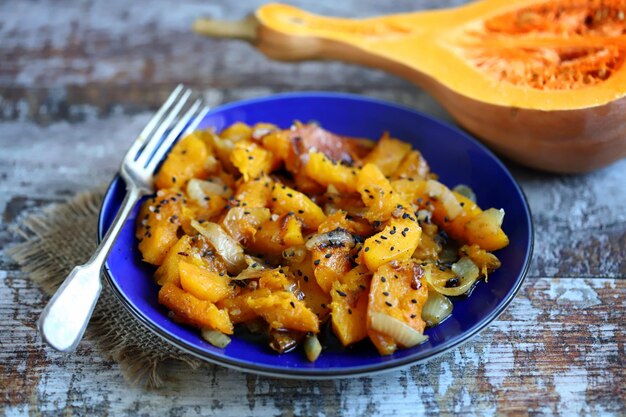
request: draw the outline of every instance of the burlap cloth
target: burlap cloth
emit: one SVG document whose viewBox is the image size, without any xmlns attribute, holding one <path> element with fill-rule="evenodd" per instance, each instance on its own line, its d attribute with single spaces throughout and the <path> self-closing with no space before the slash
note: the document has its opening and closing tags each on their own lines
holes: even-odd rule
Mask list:
<svg viewBox="0 0 626 417">
<path fill-rule="evenodd" d="M 87 261 L 96 248 L 97 220 L 100 206 L 105 190 L 104 186 L 76 196 L 67 203 L 51 205 L 36 213 L 22 219 L 13 230 L 24 238 L 24 242 L 10 248 L 6 251 L 21 267 L 26 274 L 48 294 L 52 295 L 73 267 Z M 181 361 L 196 369 L 202 362 L 168 344 L 148 330 L 125 309 L 104 279 L 103 290 L 87 330 L 85 337 L 93 341 L 103 356 L 119 363 L 124 374 L 131 383 L 156 388 L 161 386 L 166 368 L 165 364 L 172 361 Z"/>
</svg>

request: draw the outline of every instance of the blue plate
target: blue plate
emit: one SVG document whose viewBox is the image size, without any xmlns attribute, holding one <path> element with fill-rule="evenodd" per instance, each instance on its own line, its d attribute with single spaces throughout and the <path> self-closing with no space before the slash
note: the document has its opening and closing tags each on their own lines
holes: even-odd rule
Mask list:
<svg viewBox="0 0 626 417">
<path fill-rule="evenodd" d="M 200 128 L 213 127 L 218 131 L 237 121 L 248 123 L 271 122 L 286 129 L 295 120 L 305 121 L 316 120 L 325 128 L 338 134 L 378 139 L 385 130 L 394 136 L 408 142 L 421 151 L 442 182 L 450 186 L 461 183 L 469 185 L 475 192 L 480 206 L 502 208 L 506 211 L 503 228 L 510 239 L 510 245 L 496 253 L 503 266 L 491 275 L 488 283 L 480 282 L 469 297 L 455 298 L 453 315 L 438 326 L 427 330 L 428 342 L 410 349 L 400 350 L 390 356 L 380 356 L 368 341 L 346 349 L 334 345 L 325 350 L 315 363 L 308 362 L 301 348 L 285 354 L 276 354 L 266 346 L 236 335 L 225 349 L 215 348 L 201 338 L 198 330 L 178 324 L 168 318 L 167 310 L 157 303 L 158 286 L 152 280 L 153 268 L 142 262 L 134 236 L 137 206 L 125 225 L 107 261 L 105 275 L 117 295 L 130 312 L 149 329 L 170 343 L 206 361 L 253 373 L 292 378 L 332 378 L 362 375 L 399 368 L 425 360 L 450 349 L 467 340 L 489 324 L 507 307 L 520 287 L 528 268 L 532 250 L 532 227 L 529 208 L 522 191 L 505 166 L 488 150 L 474 139 L 457 129 L 406 107 L 368 98 L 345 94 L 309 92 L 282 94 L 224 105 L 211 111 L 200 124 Z M 122 202 L 125 191 L 123 180 L 116 176 L 105 195 L 99 218 L 99 239 L 105 234 Z"/>
</svg>

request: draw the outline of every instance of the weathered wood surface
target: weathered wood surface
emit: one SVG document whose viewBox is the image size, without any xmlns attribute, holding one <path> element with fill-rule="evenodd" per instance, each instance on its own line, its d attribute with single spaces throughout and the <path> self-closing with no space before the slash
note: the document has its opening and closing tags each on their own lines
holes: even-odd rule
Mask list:
<svg viewBox="0 0 626 417">
<path fill-rule="evenodd" d="M 626 161 L 585 176 L 557 176 L 534 172 L 509 164 L 530 199 L 536 230 L 536 248 L 529 277 L 514 303 L 495 323 L 470 342 L 426 364 L 381 376 L 331 382 L 297 382 L 258 377 L 209 366 L 192 372 L 182 368 L 163 391 L 148 391 L 127 386 L 115 363 L 107 362 L 89 341 L 85 341 L 75 355 L 60 355 L 42 346 L 35 332 L 35 322 L 46 300 L 1 250 L 17 240 L 9 230 L 18 217 L 50 202 L 58 201 L 110 180 L 129 141 L 174 84 L 182 81 L 200 88 L 213 103 L 295 89 L 317 89 L 351 91 L 404 103 L 442 118 L 450 117 L 422 91 L 383 73 L 336 63 L 285 64 L 268 61 L 245 44 L 201 39 L 188 32 L 188 26 L 197 14 L 239 19 L 261 1 L 199 1 L 159 2 L 110 0 L 74 2 L 47 1 L 0 2 L 0 249 L 0 414 L 17 415 L 110 415 L 235 416 L 258 415 L 452 415 L 624 415 L 626 411 L 626 339 L 624 328 L 626 301 Z M 422 1 L 386 2 L 354 1 L 319 3 L 312 1 L 294 2 L 311 10 L 340 15 L 368 15 L 455 4 L 459 1 Z"/>
</svg>

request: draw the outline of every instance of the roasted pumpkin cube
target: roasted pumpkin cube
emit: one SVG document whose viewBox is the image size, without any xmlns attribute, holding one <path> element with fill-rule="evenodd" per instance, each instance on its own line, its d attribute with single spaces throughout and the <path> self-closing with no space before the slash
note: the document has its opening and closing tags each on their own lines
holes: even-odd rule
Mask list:
<svg viewBox="0 0 626 417">
<path fill-rule="evenodd" d="M 367 310 L 369 289 L 371 277 L 371 273 L 363 266 L 357 266 L 342 277 L 340 281 L 334 281 L 331 293 L 332 301 L 331 307 L 332 309 L 332 326 L 335 334 L 344 346 L 350 345 L 366 338 L 368 334 L 367 331 Z"/>
<path fill-rule="evenodd" d="M 458 193 L 452 192 L 462 208 L 462 210 L 453 220 L 446 216 L 445 211 L 441 206 L 441 202 L 434 202 L 431 207 L 433 208 L 433 220 L 451 237 L 456 240 L 465 241 L 465 225 L 483 211 L 473 201 Z"/>
<path fill-rule="evenodd" d="M 363 202 L 369 209 L 368 219 L 371 221 L 384 221 L 389 219 L 393 211 L 399 206 L 407 205 L 408 203 L 404 201 L 398 193 L 395 193 L 390 183 L 377 166 L 373 164 L 366 164 L 359 173 L 357 179 L 357 188 L 361 196 Z"/>
<path fill-rule="evenodd" d="M 279 184 L 275 184 L 272 191 L 272 210 L 279 214 L 295 214 L 303 223 L 306 228 L 316 230 L 320 224 L 324 221 L 325 215 L 321 208 L 308 197 L 304 194 L 284 185 Z"/>
<path fill-rule="evenodd" d="M 328 294 L 331 290 L 334 282 L 338 281 L 348 272 L 352 269 L 352 250 L 351 246 L 321 245 L 312 249 L 312 261 L 315 278 L 318 284 Z"/>
<path fill-rule="evenodd" d="M 473 245 L 475 244 L 488 251 L 494 251 L 503 248 L 509 244 L 509 239 L 502 229 L 501 226 L 504 215 L 504 211 L 491 208 L 477 215 L 465 224 L 465 239 L 468 244 Z"/>
<path fill-rule="evenodd" d="M 244 141 L 248 140 L 252 138 L 253 128 L 245 123 L 241 122 L 236 122 L 221 131 L 219 136 L 224 139 L 234 142 Z"/>
<path fill-rule="evenodd" d="M 402 178 L 391 181 L 391 185 L 393 189 L 401 198 L 403 200 L 409 203 L 417 203 L 418 206 L 429 199 L 425 192 L 426 181 L 424 180 L 408 178 Z"/>
<path fill-rule="evenodd" d="M 323 186 L 333 185 L 340 191 L 352 192 L 356 191 L 357 175 L 357 168 L 344 165 L 331 160 L 327 156 L 320 152 L 310 151 L 309 158 L 305 166 L 305 172 L 307 176 Z"/>
<path fill-rule="evenodd" d="M 283 251 L 286 247 L 281 237 L 284 217 L 283 219 L 272 220 L 271 218 L 261 224 L 261 225 L 252 239 L 245 248 L 255 254 L 267 256 L 277 259 L 281 257 Z"/>
<path fill-rule="evenodd" d="M 375 164 L 385 176 L 390 176 L 395 173 L 405 157 L 411 150 L 411 144 L 395 139 L 391 138 L 386 131 L 370 153 L 363 160 L 364 164 Z"/>
<path fill-rule="evenodd" d="M 162 189 L 180 187 L 184 186 L 189 179 L 194 178 L 206 178 L 216 167 L 214 161 L 208 158 L 211 154 L 204 141 L 199 133 L 192 133 L 176 143 L 168 155 L 155 177 L 154 184 L 157 189 Z"/>
<path fill-rule="evenodd" d="M 382 231 L 366 239 L 360 254 L 361 258 L 370 271 L 374 272 L 382 265 L 395 260 L 404 260 L 411 257 L 418 245 L 421 237 L 421 228 L 418 224 L 416 219 L 405 211 L 400 218 L 392 218 Z"/>
<path fill-rule="evenodd" d="M 425 191 L 433 208 L 433 219 L 439 226 L 443 227 L 444 223 L 447 223 L 453 220 L 464 212 L 463 207 L 457 198 L 458 194 L 453 193 L 447 186 L 435 180 L 427 180 L 425 187 Z"/>
<path fill-rule="evenodd" d="M 234 148 L 231 153 L 230 158 L 231 162 L 241 173 L 245 181 L 264 175 L 268 174 L 274 169 L 273 162 L 274 158 L 271 152 L 252 142 L 242 141 L 236 143 Z"/>
<path fill-rule="evenodd" d="M 155 197 L 147 199 L 142 205 L 137 220 L 136 236 L 139 241 L 138 247 L 144 261 L 156 265 L 160 265 L 170 248 L 178 241 L 178 237 L 177 233 L 180 226 L 180 219 L 182 216 L 182 203 L 175 190 L 160 190 Z"/>
<path fill-rule="evenodd" d="M 237 206 L 251 208 L 256 207 L 265 208 L 269 206 L 272 193 L 271 188 L 273 185 L 273 181 L 268 177 L 263 176 L 249 181 L 242 182 L 237 188 L 233 203 Z"/>
<path fill-rule="evenodd" d="M 412 150 L 404 156 L 402 161 L 392 176 L 393 179 L 404 179 L 402 178 L 418 180 L 416 179 L 427 180 L 430 176 L 430 168 L 420 152 L 416 150 Z"/>
<path fill-rule="evenodd" d="M 267 321 L 271 328 L 276 329 L 284 329 L 318 333 L 319 331 L 319 319 L 311 310 L 307 308 L 304 302 L 300 300 L 292 293 L 288 291 L 271 291 L 268 289 L 260 289 L 250 294 L 247 300 L 248 306 Z"/>
<path fill-rule="evenodd" d="M 290 151 L 291 145 L 289 132 L 282 130 L 275 130 L 262 137 L 262 143 L 263 147 L 272 152 L 273 155 L 283 161 L 284 161 L 288 158 Z"/>
<path fill-rule="evenodd" d="M 368 222 L 364 220 L 353 219 L 353 218 L 348 219 L 348 214 L 344 211 L 340 210 L 326 217 L 325 221 L 319 226 L 318 233 L 326 233 L 340 228 L 345 230 L 352 234 L 355 234 L 361 236 L 368 236 L 372 234 L 374 230 Z"/>
<path fill-rule="evenodd" d="M 295 289 L 295 283 L 291 280 L 283 273 L 277 269 L 266 269 L 261 275 L 259 279 L 258 284 L 259 288 L 265 288 L 269 289 L 273 291 L 279 291 L 283 290 L 287 291 L 291 291 Z"/>
<path fill-rule="evenodd" d="M 281 230 L 281 236 L 283 245 L 287 247 L 298 246 L 304 244 L 304 238 L 302 232 L 302 226 L 300 222 L 294 214 L 288 214 L 283 221 L 283 226 Z"/>
<path fill-rule="evenodd" d="M 421 311 L 428 297 L 428 286 L 422 280 L 425 272 L 418 263 L 413 260 L 389 263 L 382 266 L 378 269 L 372 278 L 369 294 L 369 301 L 367 310 L 368 320 L 368 327 L 371 328 L 371 321 L 373 313 L 382 313 L 407 325 L 418 333 L 423 333 L 426 324 L 421 317 Z M 377 332 L 387 336 L 392 336 L 377 328 Z M 380 354 L 388 354 L 386 349 Z"/>
<path fill-rule="evenodd" d="M 158 295 L 159 303 L 171 310 L 179 321 L 201 328 L 216 330 L 226 334 L 233 334 L 233 326 L 229 318 L 227 311 L 218 309 L 215 304 L 209 301 L 199 299 L 174 285 L 168 283 L 161 288 Z"/>
<path fill-rule="evenodd" d="M 164 285 L 167 283 L 180 287 L 179 263 L 185 262 L 219 274 L 227 272 L 224 264 L 218 257 L 213 255 L 213 251 L 211 247 L 203 236 L 198 236 L 194 237 L 187 235 L 183 235 L 169 250 L 162 263 L 156 271 L 154 276 L 158 285 Z"/>
<path fill-rule="evenodd" d="M 305 256 L 301 261 L 290 264 L 290 274 L 296 281 L 299 289 L 303 295 L 303 300 L 308 308 L 312 310 L 321 320 L 324 320 L 330 312 L 330 306 L 331 298 L 328 292 L 324 291 L 317 282 L 313 271 L 311 255 L 308 251 Z"/>
<path fill-rule="evenodd" d="M 216 303 L 217 307 L 228 312 L 229 317 L 232 323 L 235 324 L 246 322 L 256 319 L 258 315 L 253 309 L 249 307 L 247 302 L 249 294 L 252 292 L 245 288 L 241 293 L 229 298 L 224 298 Z"/>
<path fill-rule="evenodd" d="M 199 266 L 186 262 L 181 262 L 178 264 L 179 268 L 180 284 L 183 289 L 197 298 L 202 300 L 206 300 L 214 303 L 222 299 L 233 295 L 233 288 L 231 284 L 231 280 L 228 275 L 207 270 Z"/>
</svg>

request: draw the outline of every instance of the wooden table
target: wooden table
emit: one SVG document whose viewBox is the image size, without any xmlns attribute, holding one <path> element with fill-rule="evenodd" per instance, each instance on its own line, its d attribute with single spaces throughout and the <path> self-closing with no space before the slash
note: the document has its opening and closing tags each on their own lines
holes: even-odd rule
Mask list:
<svg viewBox="0 0 626 417">
<path fill-rule="evenodd" d="M 103 359 L 87 339 L 73 356 L 56 353 L 41 344 L 35 331 L 35 322 L 47 299 L 1 250 L 0 260 L 0 409 L 7 415 L 103 415 L 239 416 L 256 415 L 313 416 L 329 415 L 369 416 L 440 415 L 624 415 L 626 394 L 624 317 L 626 293 L 626 160 L 589 175 L 561 176 L 535 172 L 507 163 L 529 198 L 536 229 L 535 252 L 530 273 L 519 295 L 503 315 L 472 341 L 424 365 L 376 377 L 322 382 L 277 380 L 208 366 L 196 371 L 179 372 L 161 391 L 148 391 L 127 385 L 116 364 Z M 403 103 L 443 119 L 450 119 L 443 109 L 416 87 L 384 73 L 337 63 L 286 64 L 268 61 L 245 43 L 198 38 L 187 29 L 197 15 L 209 15 L 222 18 L 239 18 L 262 1 L 192 1 L 162 2 L 106 0 L 76 2 L 44 0 L 36 2 L 0 2 L 0 172 L 0 248 L 19 241 L 9 230 L 18 217 L 49 203 L 63 201 L 75 193 L 108 182 L 129 142 L 176 83 L 184 82 L 202 91 L 213 104 L 280 91 L 311 89 L 355 92 Z M 362 1 L 326 2 L 324 7 L 311 0 L 294 1 L 302 7 L 329 14 L 362 16 L 449 5 L 454 1 L 418 0 L 398 2 Z"/>
</svg>

